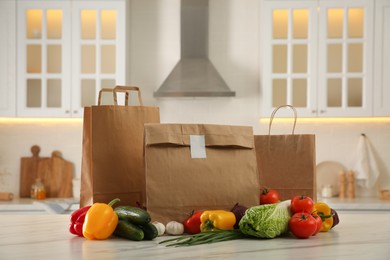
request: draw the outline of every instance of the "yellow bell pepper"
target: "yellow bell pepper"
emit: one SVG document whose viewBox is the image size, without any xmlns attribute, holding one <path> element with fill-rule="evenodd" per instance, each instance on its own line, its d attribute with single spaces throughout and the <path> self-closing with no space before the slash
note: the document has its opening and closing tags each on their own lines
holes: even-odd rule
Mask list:
<svg viewBox="0 0 390 260">
<path fill-rule="evenodd" d="M 114 211 L 112 207 L 116 202 L 120 201 L 118 198 L 113 200 L 109 204 L 101 203 L 94 203 L 91 207 L 87 212 L 83 226 L 83 236 L 90 240 L 101 240 L 106 239 L 112 235 L 118 223 L 118 216 Z"/>
<path fill-rule="evenodd" d="M 314 204 L 314 212 L 315 212 L 321 217 L 322 223 L 321 232 L 326 232 L 330 230 L 332 228 L 333 224 L 333 217 L 331 211 L 331 209 L 326 203 L 322 202 L 318 202 Z"/>
<path fill-rule="evenodd" d="M 207 231 L 228 230 L 233 230 L 234 228 L 233 227 L 236 221 L 236 218 L 233 212 L 222 210 L 212 210 L 210 211 L 204 211 L 200 218 L 201 222 L 200 228 L 202 232 Z"/>
</svg>

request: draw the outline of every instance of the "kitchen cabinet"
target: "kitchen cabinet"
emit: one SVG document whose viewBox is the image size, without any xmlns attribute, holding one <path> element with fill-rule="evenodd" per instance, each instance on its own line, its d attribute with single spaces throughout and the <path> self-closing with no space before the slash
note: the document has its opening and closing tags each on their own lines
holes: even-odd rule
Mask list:
<svg viewBox="0 0 390 260">
<path fill-rule="evenodd" d="M 0 117 L 10 117 L 15 116 L 16 112 L 15 98 L 16 92 L 15 90 L 16 86 L 16 35 L 15 31 L 16 27 L 16 0 L 5 0 L 0 2 L 0 35 L 2 35 L 2 39 L 0 42 Z"/>
<path fill-rule="evenodd" d="M 375 28 L 374 67 L 374 113 L 378 116 L 390 116 L 390 76 L 389 72 L 390 64 L 390 0 L 375 0 Z"/>
<path fill-rule="evenodd" d="M 263 32 L 262 99 L 262 116 L 269 116 L 276 107 L 286 104 L 293 105 L 298 111 L 299 116 L 304 117 L 355 116 L 372 116 L 372 76 L 373 60 L 372 56 L 373 36 L 373 2 L 368 0 L 344 1 L 327 0 L 311 1 L 271 1 L 265 0 L 263 6 L 264 27 Z"/>
<path fill-rule="evenodd" d="M 83 107 L 97 104 L 98 91 L 104 87 L 111 87 L 125 83 L 125 0 L 103 1 L 79 1 L 75 0 L 55 1 L 44 1 L 38 0 L 28 1 L 20 0 L 17 9 L 18 25 L 17 30 L 18 76 L 17 91 L 17 116 L 48 117 L 81 117 L 83 113 Z"/>
</svg>

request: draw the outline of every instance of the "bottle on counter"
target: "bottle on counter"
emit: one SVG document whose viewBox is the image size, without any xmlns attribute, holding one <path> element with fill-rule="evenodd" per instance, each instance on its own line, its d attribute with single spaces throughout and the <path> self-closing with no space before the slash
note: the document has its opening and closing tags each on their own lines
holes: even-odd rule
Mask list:
<svg viewBox="0 0 390 260">
<path fill-rule="evenodd" d="M 344 171 L 340 171 L 339 174 L 339 198 L 343 199 L 344 198 L 346 197 L 346 175 Z"/>
<path fill-rule="evenodd" d="M 42 200 L 46 198 L 46 190 L 44 185 L 41 179 L 39 178 L 37 178 L 33 184 L 31 188 L 31 198 L 39 200 Z"/>
<path fill-rule="evenodd" d="M 348 175 L 348 198 L 351 199 L 355 198 L 355 178 L 354 173 L 353 171 L 349 171 L 347 175 Z"/>
</svg>

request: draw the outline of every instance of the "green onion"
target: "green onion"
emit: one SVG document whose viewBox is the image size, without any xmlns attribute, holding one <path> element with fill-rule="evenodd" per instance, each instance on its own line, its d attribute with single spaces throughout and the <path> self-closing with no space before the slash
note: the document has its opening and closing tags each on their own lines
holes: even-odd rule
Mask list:
<svg viewBox="0 0 390 260">
<path fill-rule="evenodd" d="M 169 239 L 160 242 L 159 244 L 168 243 L 167 246 L 191 246 L 196 245 L 213 243 L 232 240 L 245 238 L 247 237 L 238 229 L 233 230 L 211 231 L 206 232 L 202 232 L 197 234 L 191 235 L 182 236 L 177 238 Z"/>
</svg>

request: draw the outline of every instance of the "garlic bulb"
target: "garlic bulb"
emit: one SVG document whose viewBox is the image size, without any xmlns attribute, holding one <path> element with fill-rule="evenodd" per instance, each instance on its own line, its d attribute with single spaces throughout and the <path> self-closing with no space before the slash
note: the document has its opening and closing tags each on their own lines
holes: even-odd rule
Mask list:
<svg viewBox="0 0 390 260">
<path fill-rule="evenodd" d="M 166 233 L 172 235 L 180 235 L 184 233 L 184 225 L 181 223 L 174 221 L 170 221 L 172 222 L 167 223 L 166 228 Z"/>
<path fill-rule="evenodd" d="M 165 232 L 165 228 L 164 224 L 156 221 L 152 222 L 152 223 L 156 228 L 158 232 L 158 236 L 160 236 L 164 234 Z"/>
</svg>

